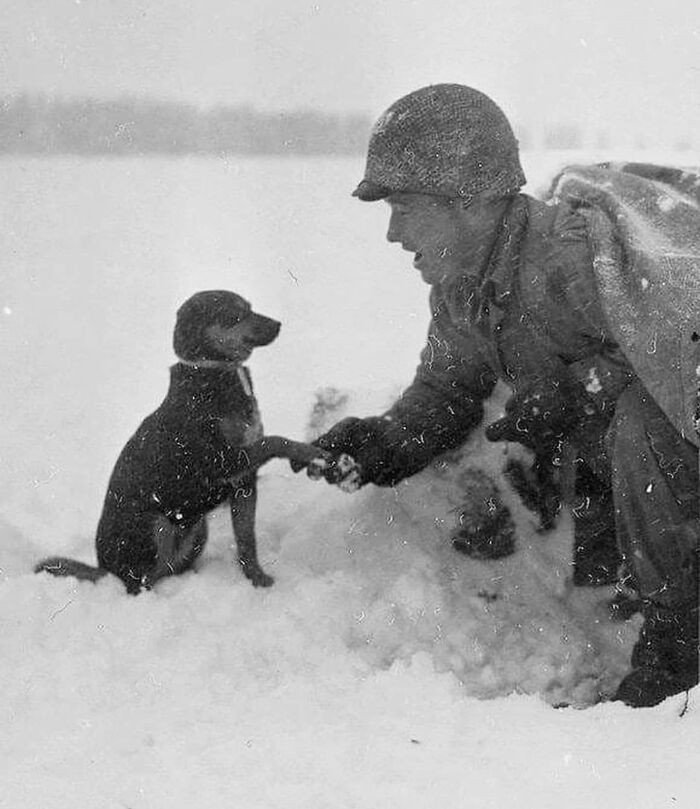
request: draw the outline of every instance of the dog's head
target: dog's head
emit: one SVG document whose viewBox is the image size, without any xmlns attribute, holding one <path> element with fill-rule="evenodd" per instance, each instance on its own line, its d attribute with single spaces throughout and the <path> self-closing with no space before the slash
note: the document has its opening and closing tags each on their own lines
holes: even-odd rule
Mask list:
<svg viewBox="0 0 700 809">
<path fill-rule="evenodd" d="M 191 362 L 210 361 L 244 362 L 256 347 L 267 345 L 277 337 L 281 326 L 280 322 L 254 312 L 247 301 L 235 293 L 223 289 L 198 292 L 190 298 L 178 309 L 173 342 L 175 352 L 180 359 Z"/>
</svg>

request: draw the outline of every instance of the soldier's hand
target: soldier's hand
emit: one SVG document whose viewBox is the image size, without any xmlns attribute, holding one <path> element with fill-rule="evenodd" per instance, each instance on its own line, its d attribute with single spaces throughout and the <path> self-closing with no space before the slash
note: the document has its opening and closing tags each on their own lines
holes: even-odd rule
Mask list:
<svg viewBox="0 0 700 809">
<path fill-rule="evenodd" d="M 339 422 L 328 431 L 312 442 L 312 446 L 324 451 L 335 458 L 342 453 L 350 453 L 354 445 L 354 438 L 362 419 L 350 417 Z M 290 462 L 292 470 L 296 473 L 307 467 L 308 463 L 294 460 Z M 322 456 L 323 452 L 318 454 Z"/>
<path fill-rule="evenodd" d="M 579 383 L 557 380 L 543 380 L 514 395 L 506 404 L 504 417 L 487 426 L 485 432 L 487 439 L 491 441 L 508 441 L 517 442 L 534 449 L 554 447 L 564 438 L 579 419 L 595 412 L 595 406 Z"/>
<path fill-rule="evenodd" d="M 348 459 L 340 460 L 342 456 L 349 456 L 352 467 L 353 479 L 358 488 L 367 483 L 374 482 L 380 478 L 388 463 L 387 452 L 382 441 L 384 420 L 380 417 L 370 417 L 364 419 L 349 417 L 339 422 L 313 442 L 313 445 L 331 454 L 335 460 L 335 464 L 329 467 L 322 474 L 331 483 L 337 483 L 346 479 L 350 473 L 341 471 L 343 465 L 348 465 Z M 292 469 L 297 472 L 306 465 L 292 464 Z M 317 473 L 311 472 L 312 477 Z"/>
<path fill-rule="evenodd" d="M 323 478 L 329 483 L 337 486 L 345 492 L 353 492 L 358 490 L 363 483 L 361 466 L 350 456 L 345 453 L 342 453 L 329 461 L 325 457 L 314 460 L 308 465 L 307 474 L 311 479 L 316 480 Z"/>
</svg>

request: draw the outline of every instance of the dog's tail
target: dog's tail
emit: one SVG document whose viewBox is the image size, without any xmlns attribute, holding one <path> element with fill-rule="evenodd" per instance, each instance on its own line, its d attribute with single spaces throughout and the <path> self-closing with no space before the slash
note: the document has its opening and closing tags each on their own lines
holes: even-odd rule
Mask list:
<svg viewBox="0 0 700 809">
<path fill-rule="evenodd" d="M 55 576 L 73 576 L 81 580 L 89 580 L 94 582 L 109 574 L 107 570 L 91 566 L 87 564 L 71 559 L 60 557 L 50 557 L 38 563 L 34 568 L 34 573 L 44 572 L 48 572 Z"/>
</svg>

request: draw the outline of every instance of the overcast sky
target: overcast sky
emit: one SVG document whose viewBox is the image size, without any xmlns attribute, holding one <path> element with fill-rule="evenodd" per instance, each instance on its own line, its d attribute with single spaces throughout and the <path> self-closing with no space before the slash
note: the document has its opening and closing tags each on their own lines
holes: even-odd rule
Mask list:
<svg viewBox="0 0 700 809">
<path fill-rule="evenodd" d="M 574 119 L 593 129 L 629 130 L 682 137 L 700 133 L 700 0 L 4 0 L 0 32 L 0 92 L 37 91 L 62 95 L 88 94 L 101 97 L 135 93 L 187 100 L 202 105 L 246 102 L 260 108 L 316 107 L 331 110 L 357 110 L 377 115 L 398 96 L 425 84 L 452 80 L 480 88 L 496 99 L 513 119 L 527 126 Z"/>
</svg>

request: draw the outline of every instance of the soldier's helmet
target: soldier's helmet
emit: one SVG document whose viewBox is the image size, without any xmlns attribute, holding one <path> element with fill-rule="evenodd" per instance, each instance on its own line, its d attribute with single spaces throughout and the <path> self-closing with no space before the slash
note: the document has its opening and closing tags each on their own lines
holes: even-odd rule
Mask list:
<svg viewBox="0 0 700 809">
<path fill-rule="evenodd" d="M 456 84 L 436 84 L 419 89 L 399 99 L 380 116 L 371 133 L 364 178 L 352 194 L 364 201 L 376 201 L 396 192 L 421 193 L 468 199 L 484 191 L 504 196 L 516 193 L 526 181 L 519 159 L 518 143 L 508 120 L 500 108 L 486 95 L 467 86 Z"/>
</svg>

